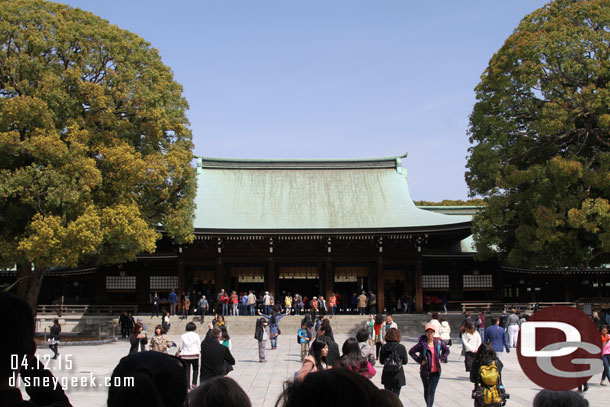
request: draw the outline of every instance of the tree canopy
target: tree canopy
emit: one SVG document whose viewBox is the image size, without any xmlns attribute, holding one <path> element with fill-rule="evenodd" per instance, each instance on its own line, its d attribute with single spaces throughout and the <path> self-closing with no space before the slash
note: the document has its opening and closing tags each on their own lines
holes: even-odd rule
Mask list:
<svg viewBox="0 0 610 407">
<path fill-rule="evenodd" d="M 486 197 L 488 204 L 473 223 L 476 244 L 481 257 L 487 257 L 496 253 L 511 266 L 533 268 L 556 267 L 589 267 L 608 264 L 610 249 L 610 90 L 610 0 L 556 0 L 526 16 L 501 48 L 491 59 L 476 89 L 477 102 L 470 116 L 469 133 L 472 146 L 469 150 L 466 178 L 472 196 Z"/>
<path fill-rule="evenodd" d="M 35 0 L 7 0 L 0 6 L 0 267 L 18 264 L 19 292 L 35 303 L 43 271 L 50 267 L 118 263 L 134 259 L 137 253 L 154 251 L 160 226 L 179 243 L 192 240 L 195 185 L 195 172 L 192 166 L 192 139 L 185 111 L 189 107 L 170 69 L 163 64 L 157 50 L 143 39 L 88 12 L 55 3 Z"/>
</svg>

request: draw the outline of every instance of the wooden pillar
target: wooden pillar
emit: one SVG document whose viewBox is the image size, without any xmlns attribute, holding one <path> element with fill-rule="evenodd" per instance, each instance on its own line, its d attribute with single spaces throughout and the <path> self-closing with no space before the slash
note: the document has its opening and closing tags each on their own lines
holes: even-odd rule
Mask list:
<svg viewBox="0 0 610 407">
<path fill-rule="evenodd" d="M 416 312 L 423 312 L 423 301 L 422 278 L 422 260 L 420 259 L 416 261 L 415 276 L 415 300 Z"/>
<path fill-rule="evenodd" d="M 379 314 L 384 312 L 385 299 L 384 294 L 384 284 L 385 278 L 383 262 L 380 255 L 377 262 L 377 308 Z"/>
<path fill-rule="evenodd" d="M 219 255 L 217 259 L 217 265 L 215 275 L 215 291 L 214 295 L 219 294 L 220 290 L 224 288 L 224 263 L 222 257 Z"/>
<path fill-rule="evenodd" d="M 333 265 L 332 261 L 330 257 L 328 257 L 325 266 L 325 274 L 324 278 L 325 284 L 324 290 L 325 296 L 325 300 L 326 298 L 327 302 L 331 295 L 333 289 L 334 279 L 334 274 Z"/>
<path fill-rule="evenodd" d="M 276 301 L 278 301 L 275 291 L 276 289 L 276 278 L 275 263 L 271 257 L 268 262 L 267 273 L 265 280 L 265 286 L 267 291 L 276 298 Z"/>
<path fill-rule="evenodd" d="M 178 263 L 178 292 L 176 293 L 178 296 L 178 305 L 177 303 L 178 312 L 181 312 L 182 300 L 182 294 L 185 290 L 184 265 L 183 259 L 182 248 L 179 248 Z"/>
</svg>

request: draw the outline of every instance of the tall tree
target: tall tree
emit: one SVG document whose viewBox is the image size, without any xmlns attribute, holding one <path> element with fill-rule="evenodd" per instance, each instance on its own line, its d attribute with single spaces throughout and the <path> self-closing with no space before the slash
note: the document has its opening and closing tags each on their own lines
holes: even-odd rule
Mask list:
<svg viewBox="0 0 610 407">
<path fill-rule="evenodd" d="M 191 241 L 195 190 L 191 134 L 185 112 L 188 106 L 169 68 L 163 64 L 158 53 L 148 42 L 88 12 L 55 3 L 36 0 L 6 0 L 0 8 L 0 266 L 18 265 L 17 291 L 35 305 L 44 273 L 49 267 L 118 263 L 134 259 L 137 253 L 154 251 L 160 225 L 178 242 Z"/>
<path fill-rule="evenodd" d="M 610 260 L 610 108 L 610 0 L 556 0 L 526 16 L 501 48 L 491 59 L 476 89 L 477 102 L 470 117 L 469 136 L 473 146 L 469 150 L 466 178 L 471 196 L 480 195 L 487 199 L 488 204 L 473 223 L 476 244 L 482 258 L 496 253 L 511 266 L 533 268 L 556 267 L 589 267 L 607 264 Z"/>
</svg>

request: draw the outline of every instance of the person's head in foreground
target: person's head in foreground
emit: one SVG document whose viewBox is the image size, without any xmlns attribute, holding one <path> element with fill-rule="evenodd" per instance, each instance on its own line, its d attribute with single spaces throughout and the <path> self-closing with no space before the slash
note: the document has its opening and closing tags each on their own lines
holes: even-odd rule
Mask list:
<svg viewBox="0 0 610 407">
<path fill-rule="evenodd" d="M 184 366 L 180 359 L 170 355 L 158 352 L 138 352 L 122 358 L 112 373 L 111 382 L 108 392 L 107 407 L 131 407 L 135 406 L 158 407 L 182 407 L 186 399 L 187 393 L 187 384 Z M 133 385 L 129 386 L 125 379 L 133 377 Z"/>
<path fill-rule="evenodd" d="M 235 407 L 251 407 L 251 403 L 249 397 L 236 381 L 228 377 L 220 376 L 207 380 L 194 390 L 189 393 L 188 397 L 189 403 L 189 407 L 207 407 L 212 406 Z"/>
<path fill-rule="evenodd" d="M 301 407 L 322 406 L 345 407 L 376 406 L 374 407 L 396 406 L 396 404 L 389 403 L 382 393 L 369 379 L 345 369 L 329 369 L 308 374 L 302 381 L 289 381 L 285 382 L 283 391 L 276 402 L 276 407 Z"/>
<path fill-rule="evenodd" d="M 22 298 L 8 292 L 0 291 L 0 308 L 6 311 L 3 316 L 3 323 L 6 328 L 0 338 L 0 387 L 8 386 L 9 378 L 15 373 L 11 369 L 11 356 L 15 354 L 20 362 L 25 357 L 29 360 L 33 357 L 36 351 L 36 345 L 34 339 L 34 318 L 32 310 L 29 304 Z"/>
<path fill-rule="evenodd" d="M 589 407 L 589 402 L 579 394 L 573 391 L 561 391 L 541 390 L 535 397 L 533 403 L 533 407 Z"/>
</svg>

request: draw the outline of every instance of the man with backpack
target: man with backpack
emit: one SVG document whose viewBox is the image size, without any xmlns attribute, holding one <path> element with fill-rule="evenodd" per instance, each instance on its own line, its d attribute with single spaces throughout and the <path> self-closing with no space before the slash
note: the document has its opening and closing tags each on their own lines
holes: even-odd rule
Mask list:
<svg viewBox="0 0 610 407">
<path fill-rule="evenodd" d="M 491 343 L 483 343 L 479 348 L 471 367 L 470 374 L 470 381 L 474 383 L 474 388 L 472 395 L 475 407 L 500 407 L 505 405 L 506 401 L 509 397 L 504 388 L 501 377 L 501 373 L 503 366 L 501 360 L 497 356 Z"/>
</svg>

